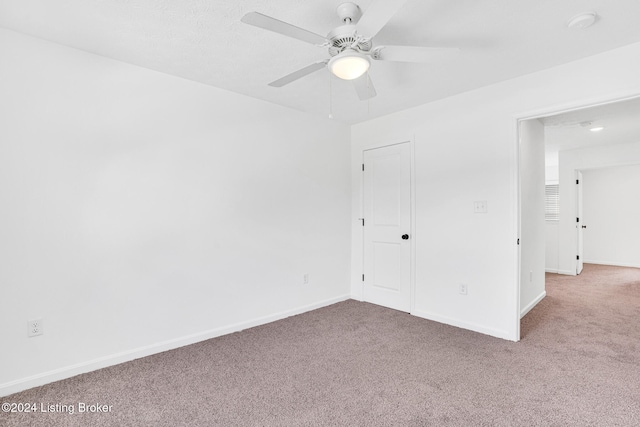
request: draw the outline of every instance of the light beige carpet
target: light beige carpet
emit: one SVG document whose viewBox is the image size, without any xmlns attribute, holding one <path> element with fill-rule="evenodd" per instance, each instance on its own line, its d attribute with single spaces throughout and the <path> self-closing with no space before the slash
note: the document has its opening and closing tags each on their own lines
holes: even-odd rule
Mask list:
<svg viewBox="0 0 640 427">
<path fill-rule="evenodd" d="M 0 401 L 72 405 L 76 413 L 0 414 L 0 425 L 10 426 L 639 426 L 640 418 L 640 270 L 588 265 L 580 277 L 547 275 L 547 297 L 522 320 L 522 342 L 513 343 L 429 321 L 366 303 L 348 301 L 259 327 L 83 375 L 0 399 Z M 110 413 L 77 413 L 80 403 L 112 405 Z"/>
</svg>

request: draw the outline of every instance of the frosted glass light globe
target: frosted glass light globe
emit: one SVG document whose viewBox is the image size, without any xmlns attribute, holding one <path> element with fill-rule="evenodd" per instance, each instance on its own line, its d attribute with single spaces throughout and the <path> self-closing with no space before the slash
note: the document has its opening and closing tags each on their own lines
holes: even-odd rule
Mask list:
<svg viewBox="0 0 640 427">
<path fill-rule="evenodd" d="M 365 56 L 351 49 L 346 49 L 346 50 L 337 55 L 330 60 L 328 65 L 332 73 L 338 77 L 345 80 L 353 80 L 363 75 L 370 68 L 370 62 Z"/>
</svg>

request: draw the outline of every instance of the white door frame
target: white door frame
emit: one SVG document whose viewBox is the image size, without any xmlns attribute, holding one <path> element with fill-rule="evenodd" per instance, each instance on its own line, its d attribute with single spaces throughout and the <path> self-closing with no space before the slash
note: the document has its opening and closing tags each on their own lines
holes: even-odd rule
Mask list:
<svg viewBox="0 0 640 427">
<path fill-rule="evenodd" d="M 414 314 L 415 308 L 415 247 L 416 249 L 415 205 L 415 142 L 413 137 L 400 140 L 367 144 L 361 151 L 360 156 L 361 163 L 364 164 L 364 157 L 365 151 L 408 143 L 410 148 L 410 215 L 411 219 L 410 224 L 410 274 L 410 314 Z M 360 174 L 360 213 L 359 220 L 363 219 L 364 211 L 364 175 Z M 362 231 L 360 248 L 361 266 L 362 274 L 364 274 L 364 247 L 365 243 L 364 234 Z M 364 281 L 362 281 L 360 289 L 361 301 L 364 294 Z"/>
<path fill-rule="evenodd" d="M 626 101 L 639 98 L 640 93 L 631 91 L 608 97 L 600 97 L 548 106 L 512 115 L 512 129 L 513 141 L 512 148 L 511 191 L 514 204 L 513 209 L 512 227 L 515 242 L 512 259 L 515 266 L 513 279 L 514 285 L 512 312 L 512 321 L 513 341 L 520 341 L 520 324 L 521 316 L 520 299 L 521 251 L 518 243 L 521 235 L 520 188 L 520 121 L 535 119 L 582 109 Z M 577 263 L 575 257 L 573 262 Z"/>
<path fill-rule="evenodd" d="M 583 251 L 583 233 L 582 229 L 583 219 L 583 209 L 582 200 L 583 196 L 582 192 L 583 188 L 583 176 L 581 170 L 575 170 L 576 182 L 576 240 L 577 246 L 576 251 L 577 255 L 576 260 L 576 275 L 578 275 L 582 272 L 584 260 Z"/>
</svg>

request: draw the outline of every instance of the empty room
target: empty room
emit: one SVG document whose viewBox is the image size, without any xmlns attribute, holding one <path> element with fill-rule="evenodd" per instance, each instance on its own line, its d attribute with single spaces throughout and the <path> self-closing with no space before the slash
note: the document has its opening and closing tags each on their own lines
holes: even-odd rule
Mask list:
<svg viewBox="0 0 640 427">
<path fill-rule="evenodd" d="M 640 424 L 640 275 L 637 183 L 640 159 L 640 27 L 640 3 L 634 0 L 578 0 L 556 1 L 462 0 L 263 1 L 145 0 L 0 0 L 0 426 L 481 426 L 576 425 L 631 426 Z"/>
</svg>

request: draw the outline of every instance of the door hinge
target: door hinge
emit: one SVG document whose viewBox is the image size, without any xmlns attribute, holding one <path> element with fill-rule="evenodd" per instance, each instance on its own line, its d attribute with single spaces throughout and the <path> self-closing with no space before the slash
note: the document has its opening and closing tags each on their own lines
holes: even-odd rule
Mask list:
<svg viewBox="0 0 640 427">
<path fill-rule="evenodd" d="M 517 245 L 521 244 L 520 243 L 520 239 L 518 237 L 517 241 Z"/>
<path fill-rule="evenodd" d="M 365 224 L 365 220 L 363 217 L 362 219 L 362 224 L 363 228 Z"/>
<path fill-rule="evenodd" d="M 579 184 L 579 179 L 576 179 L 576 184 Z"/>
<path fill-rule="evenodd" d="M 579 224 L 580 221 L 578 216 L 576 219 L 576 223 L 577 221 Z"/>
<path fill-rule="evenodd" d="M 578 254 L 576 259 L 579 260 L 580 258 L 580 257 Z"/>
<path fill-rule="evenodd" d="M 365 281 L 365 276 L 366 275 L 362 274 L 362 281 Z"/>
<path fill-rule="evenodd" d="M 366 170 L 365 169 L 365 165 L 363 163 L 362 165 L 362 171 Z"/>
</svg>

